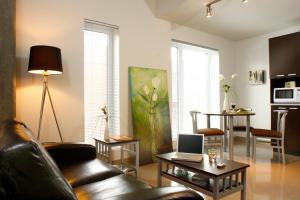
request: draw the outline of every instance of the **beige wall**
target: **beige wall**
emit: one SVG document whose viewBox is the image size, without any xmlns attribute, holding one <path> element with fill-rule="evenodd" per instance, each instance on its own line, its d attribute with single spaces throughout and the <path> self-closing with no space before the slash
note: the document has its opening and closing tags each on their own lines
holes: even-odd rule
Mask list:
<svg viewBox="0 0 300 200">
<path fill-rule="evenodd" d="M 1 51 L 0 56 L 0 122 L 8 118 L 14 118 L 16 113 L 15 110 L 15 11 L 16 13 L 15 4 L 15 0 L 2 0 L 0 4 L 0 47 Z"/>
<path fill-rule="evenodd" d="M 51 76 L 49 80 L 50 88 L 63 135 L 66 141 L 84 141 L 83 82 L 83 22 L 85 18 L 120 26 L 120 90 L 121 128 L 122 134 L 131 134 L 131 119 L 128 92 L 128 66 L 139 66 L 163 68 L 170 70 L 170 43 L 172 38 L 215 48 L 220 50 L 220 61 L 221 71 L 230 74 L 234 72 L 234 43 L 228 40 L 183 27 L 176 27 L 165 21 L 155 18 L 143 0 L 91 0 L 87 1 L 81 0 L 17 0 L 17 54 L 18 66 L 17 91 L 17 118 L 28 124 L 36 134 L 42 88 L 42 76 L 28 74 L 27 69 L 29 50 L 30 46 L 40 44 L 52 45 L 61 48 L 62 54 L 64 71 L 63 75 Z M 42 141 L 54 141 L 59 140 L 52 115 L 47 104 L 42 133 Z"/>
</svg>

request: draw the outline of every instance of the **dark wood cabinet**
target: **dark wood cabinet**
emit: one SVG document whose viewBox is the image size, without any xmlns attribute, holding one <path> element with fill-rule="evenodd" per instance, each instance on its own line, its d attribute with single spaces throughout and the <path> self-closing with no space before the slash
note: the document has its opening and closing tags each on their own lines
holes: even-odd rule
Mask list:
<svg viewBox="0 0 300 200">
<path fill-rule="evenodd" d="M 281 36 L 269 39 L 269 52 L 270 72 L 270 78 L 285 78 L 300 77 L 300 32 L 290 34 Z"/>
<path fill-rule="evenodd" d="M 269 39 L 269 52 L 270 74 L 270 102 L 273 103 L 273 94 L 274 88 L 281 88 L 285 87 L 285 83 L 289 81 L 295 81 L 296 87 L 300 87 L 300 32 L 290 34 L 281 36 Z M 272 112 L 277 109 L 288 110 L 288 114 L 286 119 L 285 146 L 287 154 L 300 155 L 300 104 L 294 105 L 290 104 L 274 105 L 274 103 L 271 107 L 271 125 L 273 130 L 276 130 L 277 117 L 277 113 Z"/>
<path fill-rule="evenodd" d="M 271 108 L 271 126 L 273 130 L 276 130 L 277 114 L 277 113 L 272 111 L 277 110 L 288 110 L 288 113 L 286 119 L 285 140 L 285 149 L 287 154 L 300 155 L 300 105 L 294 105 L 296 106 L 290 105 L 272 105 Z"/>
</svg>

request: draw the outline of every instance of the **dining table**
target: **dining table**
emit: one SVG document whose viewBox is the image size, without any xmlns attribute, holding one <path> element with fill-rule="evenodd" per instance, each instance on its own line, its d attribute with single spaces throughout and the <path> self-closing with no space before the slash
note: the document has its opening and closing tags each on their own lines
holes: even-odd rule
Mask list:
<svg viewBox="0 0 300 200">
<path fill-rule="evenodd" d="M 250 156 L 250 117 L 256 114 L 252 111 L 244 111 L 240 112 L 236 111 L 228 111 L 226 112 L 198 112 L 200 113 L 207 116 L 207 128 L 211 128 L 211 116 L 219 116 L 223 117 L 223 128 L 225 135 L 224 147 L 224 151 L 226 152 L 228 147 L 229 159 L 233 161 L 234 153 L 233 136 L 234 128 L 233 130 L 234 124 L 234 117 L 246 117 L 246 153 L 249 158 Z"/>
</svg>

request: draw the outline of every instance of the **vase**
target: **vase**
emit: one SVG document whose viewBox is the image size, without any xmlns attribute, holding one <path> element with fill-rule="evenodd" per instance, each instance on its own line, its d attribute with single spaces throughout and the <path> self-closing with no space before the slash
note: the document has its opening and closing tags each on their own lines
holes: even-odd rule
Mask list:
<svg viewBox="0 0 300 200">
<path fill-rule="evenodd" d="M 223 107 L 222 111 L 225 112 L 229 111 L 228 110 L 228 101 L 227 97 L 228 99 L 227 94 L 225 91 L 224 96 Z"/>
<path fill-rule="evenodd" d="M 104 130 L 104 134 L 103 138 L 104 140 L 108 140 L 110 138 L 109 135 L 109 131 L 108 124 L 106 121 L 105 129 Z"/>
</svg>

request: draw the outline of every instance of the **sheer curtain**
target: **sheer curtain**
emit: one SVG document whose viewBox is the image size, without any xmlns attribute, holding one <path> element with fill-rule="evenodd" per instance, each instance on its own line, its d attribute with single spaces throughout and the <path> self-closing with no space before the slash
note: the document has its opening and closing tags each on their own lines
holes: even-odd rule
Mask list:
<svg viewBox="0 0 300 200">
<path fill-rule="evenodd" d="M 189 112 L 192 110 L 198 110 L 204 112 L 217 112 L 220 110 L 219 77 L 219 56 L 218 51 L 200 47 L 176 42 L 172 42 L 171 54 L 172 66 L 172 122 L 173 138 L 176 138 L 178 133 L 192 133 L 192 120 Z M 211 122 L 212 127 L 220 127 L 220 120 L 217 118 L 213 118 Z M 199 127 L 206 127 L 206 122 L 204 118 L 200 118 L 198 124 Z"/>
<path fill-rule="evenodd" d="M 119 76 L 118 53 L 118 31 L 117 27 L 111 27 L 100 23 L 85 21 L 84 38 L 84 105 L 85 137 L 85 142 L 94 144 L 93 137 L 100 137 L 104 130 L 105 124 L 104 116 L 101 110 L 103 106 L 108 106 L 109 122 L 109 129 L 111 134 L 119 134 L 120 130 L 119 113 Z"/>
</svg>

